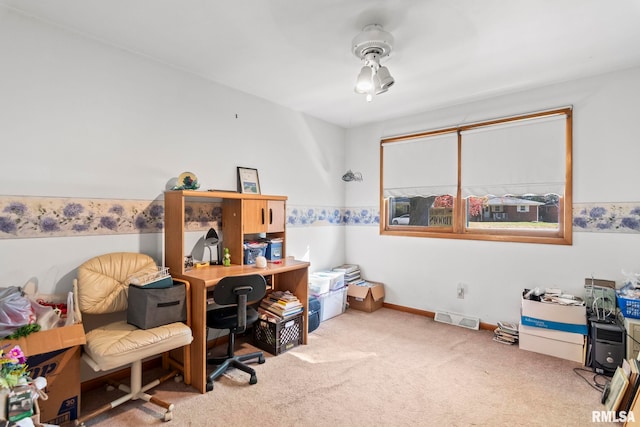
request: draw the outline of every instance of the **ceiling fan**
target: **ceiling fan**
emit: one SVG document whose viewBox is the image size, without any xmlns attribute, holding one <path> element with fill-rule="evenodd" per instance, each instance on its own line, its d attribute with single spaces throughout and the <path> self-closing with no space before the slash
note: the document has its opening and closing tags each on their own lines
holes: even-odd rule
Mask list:
<svg viewBox="0 0 640 427">
<path fill-rule="evenodd" d="M 389 56 L 393 48 L 394 40 L 393 36 L 382 28 L 380 24 L 370 24 L 365 26 L 361 32 L 352 39 L 352 53 L 364 63 L 356 81 L 355 92 L 361 94 L 365 94 L 368 102 L 372 101 L 374 95 L 378 95 L 387 91 L 395 82 L 387 67 L 380 64 L 381 59 Z"/>
</svg>

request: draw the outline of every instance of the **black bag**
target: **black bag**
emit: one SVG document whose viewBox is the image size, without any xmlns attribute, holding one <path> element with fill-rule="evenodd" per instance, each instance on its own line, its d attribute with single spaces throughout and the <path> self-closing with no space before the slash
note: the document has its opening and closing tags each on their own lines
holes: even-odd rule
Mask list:
<svg viewBox="0 0 640 427">
<path fill-rule="evenodd" d="M 309 296 L 308 311 L 308 331 L 309 333 L 315 330 L 319 327 L 320 323 L 320 317 L 321 305 L 320 301 L 317 297 L 313 296 Z"/>
<path fill-rule="evenodd" d="M 174 282 L 173 286 L 165 288 L 148 288 L 144 286 L 133 285 L 129 285 L 128 296 L 127 322 L 142 329 L 148 329 L 167 324 L 177 322 L 186 322 L 186 287 L 184 283 L 178 283 Z"/>
</svg>

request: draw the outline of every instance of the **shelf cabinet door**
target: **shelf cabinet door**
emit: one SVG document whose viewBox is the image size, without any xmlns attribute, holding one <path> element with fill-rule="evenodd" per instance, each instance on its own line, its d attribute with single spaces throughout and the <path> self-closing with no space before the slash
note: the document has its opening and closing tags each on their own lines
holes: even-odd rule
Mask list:
<svg viewBox="0 0 640 427">
<path fill-rule="evenodd" d="M 267 233 L 284 232 L 285 230 L 285 219 L 286 215 L 285 210 L 285 201 L 281 200 L 267 200 L 267 214 L 266 218 L 267 222 Z"/>
<path fill-rule="evenodd" d="M 285 202 L 282 200 L 243 200 L 243 234 L 284 232 L 285 228 Z"/>
<path fill-rule="evenodd" d="M 243 234 L 263 233 L 267 231 L 267 223 L 268 219 L 267 204 L 267 200 L 243 200 L 242 218 Z"/>
</svg>

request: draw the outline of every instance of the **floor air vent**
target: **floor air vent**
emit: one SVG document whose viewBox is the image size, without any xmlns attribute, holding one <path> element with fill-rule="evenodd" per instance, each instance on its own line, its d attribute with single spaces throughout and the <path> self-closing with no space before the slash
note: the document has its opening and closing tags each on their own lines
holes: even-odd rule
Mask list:
<svg viewBox="0 0 640 427">
<path fill-rule="evenodd" d="M 467 328 L 477 330 L 479 329 L 479 318 L 474 318 L 458 314 L 438 311 L 435 315 L 434 320 L 439 322 L 446 323 L 453 325 Z"/>
</svg>

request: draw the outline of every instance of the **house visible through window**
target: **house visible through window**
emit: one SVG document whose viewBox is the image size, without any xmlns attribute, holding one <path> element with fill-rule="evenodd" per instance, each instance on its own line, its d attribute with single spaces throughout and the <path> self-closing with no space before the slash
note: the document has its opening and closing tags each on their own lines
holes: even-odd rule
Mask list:
<svg viewBox="0 0 640 427">
<path fill-rule="evenodd" d="M 571 182 L 572 116 L 570 108 L 554 110 L 464 125 L 432 131 L 383 139 L 381 143 L 381 234 L 565 244 L 571 244 Z"/>
</svg>

